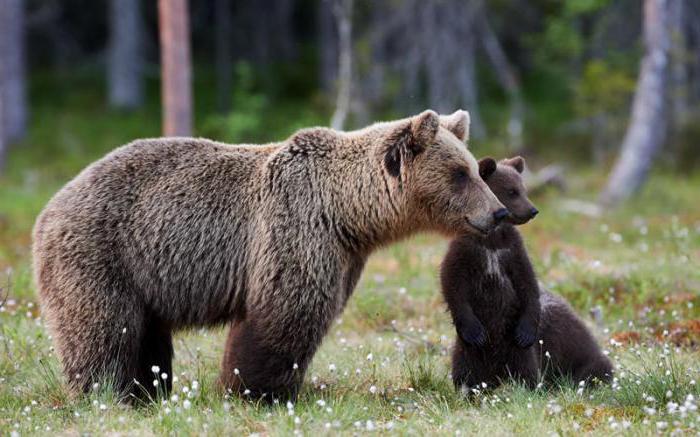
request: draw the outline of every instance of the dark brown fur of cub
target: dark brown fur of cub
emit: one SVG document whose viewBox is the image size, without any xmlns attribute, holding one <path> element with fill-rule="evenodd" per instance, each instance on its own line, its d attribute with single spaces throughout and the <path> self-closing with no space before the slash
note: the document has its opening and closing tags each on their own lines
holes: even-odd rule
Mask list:
<svg viewBox="0 0 700 437">
<path fill-rule="evenodd" d="M 453 241 L 443 262 L 441 271 L 442 289 L 458 334 L 452 360 L 452 375 L 455 386 L 459 388 L 483 387 L 482 382 L 493 387 L 510 378 L 523 381 L 530 386 L 537 385 L 544 370 L 547 378 L 562 375 L 570 377 L 577 381 L 595 378 L 607 381 L 612 373 L 612 367 L 583 323 L 564 300 L 547 292 L 540 294 L 540 289 L 521 237 L 514 225 L 526 223 L 538 213 L 527 197 L 520 173 L 525 165 L 521 157 L 505 160 L 496 165 L 491 158 L 480 160 L 480 173 L 491 189 L 511 213 L 510 222 L 501 225 L 487 237 L 463 236 Z M 536 343 L 535 339 L 543 339 L 543 344 Z"/>
</svg>

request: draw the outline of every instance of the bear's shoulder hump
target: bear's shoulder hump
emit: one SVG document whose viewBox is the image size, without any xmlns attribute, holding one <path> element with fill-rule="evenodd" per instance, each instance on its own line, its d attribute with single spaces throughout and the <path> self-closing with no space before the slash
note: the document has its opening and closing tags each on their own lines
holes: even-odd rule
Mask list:
<svg viewBox="0 0 700 437">
<path fill-rule="evenodd" d="M 288 143 L 288 149 L 291 154 L 324 154 L 334 149 L 338 143 L 340 137 L 338 132 L 328 128 L 319 127 L 302 129 L 293 134 Z"/>
</svg>

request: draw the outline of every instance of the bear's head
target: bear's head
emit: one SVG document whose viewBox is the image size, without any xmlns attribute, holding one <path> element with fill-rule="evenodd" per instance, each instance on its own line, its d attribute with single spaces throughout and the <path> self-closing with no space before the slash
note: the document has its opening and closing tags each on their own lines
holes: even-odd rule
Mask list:
<svg viewBox="0 0 700 437">
<path fill-rule="evenodd" d="M 412 221 L 423 221 L 422 226 L 452 236 L 468 232 L 486 234 L 508 215 L 507 211 L 480 177 L 478 163 L 465 145 L 469 130 L 469 114 L 461 110 L 449 116 L 440 117 L 435 111 L 428 110 L 414 117 L 393 123 L 383 141 L 383 163 L 390 184 L 401 193 L 413 214 Z"/>
<path fill-rule="evenodd" d="M 538 211 L 527 196 L 527 192 L 522 179 L 522 174 L 525 164 L 524 158 L 518 156 L 513 158 L 503 160 L 497 163 L 491 158 L 484 158 L 479 161 L 479 168 L 480 174 L 491 190 L 501 202 L 508 210 L 510 214 L 506 220 L 511 223 L 518 225 L 526 223 L 537 215 Z"/>
</svg>

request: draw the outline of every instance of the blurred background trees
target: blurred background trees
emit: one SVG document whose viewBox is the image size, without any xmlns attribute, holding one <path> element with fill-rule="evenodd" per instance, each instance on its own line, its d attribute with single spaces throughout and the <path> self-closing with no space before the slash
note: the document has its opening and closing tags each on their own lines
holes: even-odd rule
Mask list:
<svg viewBox="0 0 700 437">
<path fill-rule="evenodd" d="M 143 90 L 143 27 L 140 0 L 110 0 L 109 19 L 110 31 L 108 52 L 108 94 L 109 104 L 116 108 L 132 109 L 141 105 L 144 99 Z"/>
<path fill-rule="evenodd" d="M 352 129 L 378 119 L 402 117 L 429 107 L 444 113 L 462 107 L 471 111 L 476 154 L 526 154 L 534 164 L 556 161 L 569 166 L 592 165 L 603 175 L 614 169 L 600 199 L 611 204 L 623 200 L 640 186 L 652 164 L 681 171 L 697 166 L 700 131 L 700 3 L 693 0 L 337 0 L 147 0 L 111 0 L 86 4 L 78 0 L 0 0 L 0 164 L 10 143 L 14 150 L 40 148 L 35 138 L 46 119 L 81 116 L 130 122 L 112 136 L 121 141 L 121 135 L 194 134 L 231 142 L 261 142 L 281 138 L 300 126 L 320 124 Z M 60 159 L 75 151 L 65 145 L 41 153 L 48 159 Z M 85 146 L 81 153 L 101 154 L 108 145 Z"/>
</svg>

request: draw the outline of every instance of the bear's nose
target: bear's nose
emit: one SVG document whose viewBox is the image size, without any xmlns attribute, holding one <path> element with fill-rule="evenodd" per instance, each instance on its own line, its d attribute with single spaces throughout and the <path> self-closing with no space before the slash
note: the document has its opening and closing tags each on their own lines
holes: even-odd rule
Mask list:
<svg viewBox="0 0 700 437">
<path fill-rule="evenodd" d="M 532 217 L 534 218 L 538 213 L 539 212 L 538 209 L 533 207 L 530 212 L 531 216 Z"/>
<path fill-rule="evenodd" d="M 508 216 L 508 211 L 506 208 L 502 208 L 493 213 L 493 216 L 496 223 L 500 222 Z"/>
</svg>

